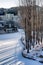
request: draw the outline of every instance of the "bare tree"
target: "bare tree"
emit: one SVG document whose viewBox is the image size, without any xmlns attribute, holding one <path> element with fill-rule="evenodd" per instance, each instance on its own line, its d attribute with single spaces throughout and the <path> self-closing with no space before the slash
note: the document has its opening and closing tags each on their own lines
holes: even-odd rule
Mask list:
<svg viewBox="0 0 43 65">
<path fill-rule="evenodd" d="M 29 49 L 31 49 L 32 36 L 31 35 L 31 10 L 32 0 L 20 0 L 20 11 L 22 18 L 22 22 L 26 25 L 24 27 L 25 31 L 25 35 L 26 45 L 27 53 L 29 53 Z"/>
<path fill-rule="evenodd" d="M 23 27 L 25 31 L 25 35 L 26 45 L 27 53 L 29 53 L 29 49 L 31 49 L 32 41 L 33 38 L 33 48 L 34 46 L 35 40 L 38 41 L 39 44 L 39 34 L 38 34 L 40 30 L 40 15 L 39 6 L 38 4 L 38 9 L 37 11 L 36 1 L 38 0 L 19 0 L 20 9 L 20 13 L 22 18 L 21 20 L 24 26 Z M 33 37 L 31 34 L 33 30 Z M 36 33 L 37 31 L 37 35 Z M 35 36 L 36 34 L 36 38 Z M 37 43 L 37 42 L 36 41 L 36 43 Z"/>
</svg>

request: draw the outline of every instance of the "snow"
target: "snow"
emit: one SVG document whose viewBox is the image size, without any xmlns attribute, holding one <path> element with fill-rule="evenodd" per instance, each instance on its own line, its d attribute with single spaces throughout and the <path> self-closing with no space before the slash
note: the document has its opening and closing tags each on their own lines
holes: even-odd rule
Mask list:
<svg viewBox="0 0 43 65">
<path fill-rule="evenodd" d="M 42 64 L 37 61 L 32 60 L 24 58 L 23 57 L 20 53 L 20 55 L 18 57 L 20 61 L 24 62 L 25 65 L 43 65 L 43 64 Z"/>
<path fill-rule="evenodd" d="M 4 34 L 0 35 L 0 40 L 5 40 L 14 39 L 18 39 L 22 36 L 19 34 L 22 34 L 18 32 L 16 33 Z"/>
<path fill-rule="evenodd" d="M 23 57 L 22 54 L 23 49 L 24 45 L 23 47 L 22 43 L 20 39 L 24 36 L 24 31 L 19 29 L 18 32 L 15 33 L 5 34 L 0 35 L 0 65 L 43 65 L 43 64 L 40 63 L 40 62 L 28 59 Z M 43 52 L 42 53 L 43 55 Z"/>
</svg>

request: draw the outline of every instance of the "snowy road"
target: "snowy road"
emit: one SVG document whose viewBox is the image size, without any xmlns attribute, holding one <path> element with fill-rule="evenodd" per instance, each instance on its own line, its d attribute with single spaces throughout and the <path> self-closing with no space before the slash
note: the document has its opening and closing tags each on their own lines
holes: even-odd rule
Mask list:
<svg viewBox="0 0 43 65">
<path fill-rule="evenodd" d="M 7 34 L 0 35 L 0 65 L 11 65 L 15 64 L 16 61 L 18 61 L 17 55 L 20 50 L 21 52 L 22 47 L 19 45 L 22 45 L 18 43 L 22 43 L 20 41 L 22 34 L 20 30 L 18 31 L 20 32 Z"/>
<path fill-rule="evenodd" d="M 18 31 L 20 32 L 7 34 L 0 35 L 0 65 L 15 65 L 13 64 L 17 65 L 15 63 L 19 61 L 21 61 L 25 64 L 23 65 L 42 65 L 42 64 L 36 61 L 31 60 L 23 58 L 21 52 L 23 48 L 21 47 L 23 47 L 20 40 L 21 38 L 24 34 L 25 33 L 21 30 Z"/>
</svg>

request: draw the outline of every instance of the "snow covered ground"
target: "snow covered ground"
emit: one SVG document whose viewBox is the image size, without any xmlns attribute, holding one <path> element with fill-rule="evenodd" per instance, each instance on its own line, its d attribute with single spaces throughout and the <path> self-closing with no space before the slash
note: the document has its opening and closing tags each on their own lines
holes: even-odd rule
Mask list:
<svg viewBox="0 0 43 65">
<path fill-rule="evenodd" d="M 40 63 L 40 62 L 28 59 L 27 59 L 22 56 L 22 52 L 23 46 L 20 40 L 23 35 L 24 35 L 24 31 L 23 30 L 19 30 L 19 31 L 15 33 L 5 34 L 0 35 L 0 65 L 39 65 L 43 65 L 43 64 Z M 20 63 L 21 64 L 19 64 L 19 63 Z"/>
</svg>

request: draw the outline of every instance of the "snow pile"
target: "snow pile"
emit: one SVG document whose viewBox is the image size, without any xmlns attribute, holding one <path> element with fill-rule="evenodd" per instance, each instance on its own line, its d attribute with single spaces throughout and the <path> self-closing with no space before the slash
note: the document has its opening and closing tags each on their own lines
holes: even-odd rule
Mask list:
<svg viewBox="0 0 43 65">
<path fill-rule="evenodd" d="M 31 49 L 29 53 L 28 54 L 26 49 L 22 51 L 24 52 L 22 53 L 24 57 L 29 59 L 36 60 L 42 63 L 43 63 L 43 46 L 42 48 L 43 45 L 42 44 L 38 46 L 37 44 L 32 50 Z"/>
</svg>

